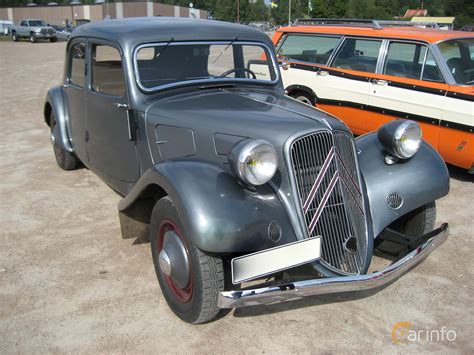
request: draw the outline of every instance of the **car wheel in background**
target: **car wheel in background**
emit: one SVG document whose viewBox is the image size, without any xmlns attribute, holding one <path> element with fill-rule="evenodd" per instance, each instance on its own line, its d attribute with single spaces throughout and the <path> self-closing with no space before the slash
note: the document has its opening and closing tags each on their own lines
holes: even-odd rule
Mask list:
<svg viewBox="0 0 474 355">
<path fill-rule="evenodd" d="M 57 37 L 52 37 L 51 39 L 50 37 L 50 42 L 55 43 L 53 42 L 57 42 Z"/>
<path fill-rule="evenodd" d="M 196 324 L 208 322 L 217 317 L 220 312 L 217 302 L 219 292 L 224 290 L 224 276 L 222 258 L 206 254 L 190 242 L 186 236 L 186 231 L 181 222 L 174 204 L 170 197 L 164 197 L 157 202 L 152 212 L 150 227 L 150 237 L 153 261 L 157 277 L 163 294 L 169 306 L 177 316 L 186 322 Z"/>
<path fill-rule="evenodd" d="M 19 41 L 19 37 L 16 33 L 12 33 L 12 41 L 17 42 Z"/>
<path fill-rule="evenodd" d="M 78 164 L 78 161 L 75 155 L 58 146 L 53 142 L 52 143 L 55 156 L 57 163 L 62 169 L 67 170 L 72 170 L 76 168 Z M 55 127 L 56 127 L 57 123 L 54 113 L 52 112 L 50 117 L 50 121 L 51 135 Z"/>
<path fill-rule="evenodd" d="M 37 38 L 36 35 L 32 34 L 30 34 L 30 41 L 31 43 L 35 43 L 37 42 Z"/>
<path fill-rule="evenodd" d="M 316 102 L 315 102 L 314 98 L 310 97 L 311 96 L 306 93 L 301 91 L 294 91 L 289 95 L 299 101 L 311 106 L 315 106 Z"/>
</svg>

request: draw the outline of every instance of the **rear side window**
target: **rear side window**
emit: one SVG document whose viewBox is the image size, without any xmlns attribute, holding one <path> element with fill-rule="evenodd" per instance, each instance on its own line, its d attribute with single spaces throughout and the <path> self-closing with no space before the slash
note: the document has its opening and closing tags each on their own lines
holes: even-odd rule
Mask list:
<svg viewBox="0 0 474 355">
<path fill-rule="evenodd" d="M 83 87 L 85 80 L 85 65 L 86 47 L 84 43 L 77 43 L 72 46 L 70 52 L 71 58 L 70 79 L 70 83 L 79 86 Z"/>
<path fill-rule="evenodd" d="M 307 35 L 292 35 L 288 35 L 279 48 L 277 54 L 280 57 L 287 57 L 294 60 L 318 64 L 326 64 L 328 61 L 330 56 L 340 41 L 340 37 L 315 36 Z"/>
<path fill-rule="evenodd" d="M 422 80 L 438 82 L 444 82 L 443 76 L 442 75 L 431 53 L 431 51 L 428 51 L 425 62 L 422 75 Z"/>
<path fill-rule="evenodd" d="M 332 67 L 360 71 L 375 73 L 380 49 L 382 41 L 380 40 L 371 40 L 348 38 L 344 42 L 336 56 Z"/>
<path fill-rule="evenodd" d="M 442 78 L 438 68 L 431 54 L 426 46 L 417 43 L 391 42 L 389 45 L 383 73 L 387 75 L 419 80 L 434 81 L 442 81 Z"/>
<path fill-rule="evenodd" d="M 125 89 L 125 82 L 121 56 L 118 50 L 110 46 L 104 45 L 92 45 L 92 91 L 118 96 L 123 96 Z"/>
<path fill-rule="evenodd" d="M 384 70 L 383 74 L 420 80 L 423 67 L 423 63 L 425 58 L 427 49 L 424 45 L 413 43 L 391 42 L 388 49 Z"/>
</svg>

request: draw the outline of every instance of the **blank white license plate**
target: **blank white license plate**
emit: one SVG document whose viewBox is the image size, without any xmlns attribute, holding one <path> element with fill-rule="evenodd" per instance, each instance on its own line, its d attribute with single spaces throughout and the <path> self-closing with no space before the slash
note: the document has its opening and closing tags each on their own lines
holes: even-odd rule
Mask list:
<svg viewBox="0 0 474 355">
<path fill-rule="evenodd" d="M 232 259 L 231 263 L 232 273 L 232 282 L 236 284 L 254 279 L 287 269 L 308 263 L 319 259 L 321 254 L 321 239 L 320 236 L 303 240 L 250 254 L 242 256 Z"/>
</svg>

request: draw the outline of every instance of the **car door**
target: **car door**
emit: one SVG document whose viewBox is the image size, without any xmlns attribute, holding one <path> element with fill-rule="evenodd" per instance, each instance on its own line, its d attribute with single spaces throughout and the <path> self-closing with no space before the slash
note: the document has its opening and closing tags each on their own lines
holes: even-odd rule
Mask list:
<svg viewBox="0 0 474 355">
<path fill-rule="evenodd" d="M 86 93 L 85 89 L 86 83 L 86 76 L 87 64 L 86 66 L 87 42 L 83 39 L 76 39 L 70 43 L 68 47 L 67 64 L 67 80 L 63 87 L 68 116 L 68 128 L 74 152 L 79 159 L 86 164 L 88 160 L 85 143 L 86 123 L 86 114 L 85 110 L 86 98 Z"/>
<path fill-rule="evenodd" d="M 382 43 L 381 39 L 346 37 L 331 62 L 328 69 L 320 72 L 318 77 L 321 89 L 318 93 L 318 104 L 317 106 L 335 115 L 344 121 L 351 129 L 355 134 L 362 134 L 367 132 L 367 114 L 368 96 L 371 85 L 370 80 L 375 73 L 378 63 Z"/>
<path fill-rule="evenodd" d="M 290 63 L 281 72 L 283 83 L 290 95 L 294 88 L 299 88 L 303 87 L 307 88 L 313 92 L 319 97 L 323 88 L 321 88 L 321 82 L 318 74 L 320 69 L 326 66 L 335 49 L 341 41 L 342 36 L 313 34 L 289 33 L 279 40 L 277 47 L 277 55 L 280 63 L 284 60 Z"/>
<path fill-rule="evenodd" d="M 442 111 L 440 129 L 440 134 L 439 151 L 445 160 L 450 163 L 468 169 L 474 169 L 474 74 L 474 38 L 457 39 L 449 40 L 438 43 L 438 49 L 452 78 Z"/>
<path fill-rule="evenodd" d="M 368 130 L 375 130 L 381 125 L 388 121 L 398 118 L 416 120 L 423 129 L 423 138 L 438 150 L 439 126 L 446 91 L 450 88 L 445 82 L 437 64 L 429 47 L 425 43 L 397 40 L 387 40 L 384 44 L 384 59 L 380 69 L 380 74 L 372 79 L 369 97 L 369 107 L 373 113 L 368 116 Z"/>
<path fill-rule="evenodd" d="M 90 65 L 89 82 L 89 87 L 87 91 L 87 150 L 91 166 L 97 171 L 117 180 L 128 182 L 135 182 L 139 176 L 139 166 L 134 136 L 134 132 L 130 129 L 131 119 L 128 107 L 128 98 L 124 71 L 123 56 L 118 48 L 106 42 L 90 41 L 89 46 L 90 55 L 89 60 Z"/>
</svg>

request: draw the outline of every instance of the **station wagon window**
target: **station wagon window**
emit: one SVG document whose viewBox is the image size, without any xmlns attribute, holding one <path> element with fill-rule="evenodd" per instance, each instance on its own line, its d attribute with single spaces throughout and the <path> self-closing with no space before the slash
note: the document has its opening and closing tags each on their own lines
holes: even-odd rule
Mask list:
<svg viewBox="0 0 474 355">
<path fill-rule="evenodd" d="M 125 82 L 121 56 L 119 52 L 116 48 L 106 45 L 102 45 L 94 44 L 92 47 L 92 69 L 91 74 L 92 80 L 91 89 L 95 92 L 108 94 L 116 96 L 123 96 L 125 89 Z"/>
<path fill-rule="evenodd" d="M 422 75 L 422 80 L 438 82 L 444 82 L 444 79 L 437 65 L 431 52 L 432 51 L 428 51 L 425 62 Z"/>
<path fill-rule="evenodd" d="M 226 43 L 169 43 L 159 44 L 143 47 L 136 52 L 135 59 L 138 75 L 138 80 L 142 88 L 151 90 L 166 86 L 188 82 L 200 82 L 207 83 L 218 80 L 273 82 L 277 79 L 277 74 L 271 60 L 272 56 L 262 45 L 233 42 Z"/>
<path fill-rule="evenodd" d="M 332 53 L 340 41 L 341 37 L 316 36 L 308 35 L 292 35 L 287 35 L 287 36 L 279 48 L 277 53 L 278 57 L 285 57 L 299 61 L 326 65 Z"/>
<path fill-rule="evenodd" d="M 332 67 L 338 68 L 375 73 L 380 49 L 382 42 L 381 40 L 369 40 L 352 38 L 348 38 L 344 42 L 337 54 Z"/>
<path fill-rule="evenodd" d="M 464 39 L 458 39 L 445 41 L 438 44 L 441 53 L 453 77 L 458 84 L 467 85 L 474 85 L 474 38 L 466 38 Z"/>
<path fill-rule="evenodd" d="M 85 77 L 85 61 L 86 47 L 84 43 L 77 43 L 72 46 L 70 51 L 71 59 L 70 78 L 69 80 L 71 84 L 77 85 L 82 87 L 84 85 Z"/>
</svg>

